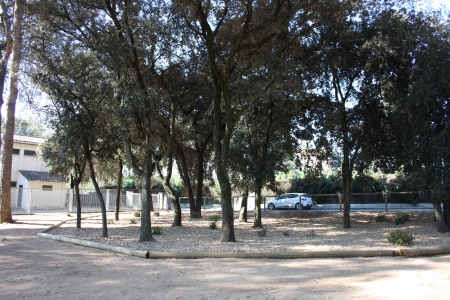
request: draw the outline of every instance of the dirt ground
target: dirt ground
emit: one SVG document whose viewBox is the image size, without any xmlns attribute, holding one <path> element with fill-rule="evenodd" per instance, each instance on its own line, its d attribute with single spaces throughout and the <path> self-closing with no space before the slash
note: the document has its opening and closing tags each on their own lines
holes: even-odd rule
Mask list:
<svg viewBox="0 0 450 300">
<path fill-rule="evenodd" d="M 426 257 L 405 258 L 403 257 L 275 260 L 265 259 L 240 259 L 150 260 L 44 239 L 36 236 L 39 231 L 59 222 L 68 216 L 61 214 L 46 215 L 15 216 L 16 224 L 0 224 L 0 299 L 88 299 L 95 298 L 106 299 L 300 299 L 447 299 L 450 292 L 450 255 Z"/>
</svg>

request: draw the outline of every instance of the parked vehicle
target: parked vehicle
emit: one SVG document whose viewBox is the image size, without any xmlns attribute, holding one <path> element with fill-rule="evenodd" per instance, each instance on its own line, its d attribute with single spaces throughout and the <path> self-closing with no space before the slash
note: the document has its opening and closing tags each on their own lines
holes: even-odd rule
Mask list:
<svg viewBox="0 0 450 300">
<path fill-rule="evenodd" d="M 311 197 L 305 193 L 286 193 L 288 194 L 283 194 L 266 202 L 266 208 L 270 210 L 279 209 L 293 209 L 300 210 L 300 202 L 302 206 L 302 209 L 312 209 L 313 203 Z"/>
</svg>

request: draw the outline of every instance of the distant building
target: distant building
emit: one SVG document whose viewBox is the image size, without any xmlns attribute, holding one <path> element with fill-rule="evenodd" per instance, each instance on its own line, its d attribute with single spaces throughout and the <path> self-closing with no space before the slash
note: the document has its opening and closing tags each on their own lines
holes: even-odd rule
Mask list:
<svg viewBox="0 0 450 300">
<path fill-rule="evenodd" d="M 46 139 L 15 135 L 14 134 L 13 141 L 12 173 L 11 176 L 11 186 L 13 189 L 11 199 L 12 208 L 25 208 L 31 205 L 27 199 L 32 189 L 42 192 L 47 192 L 47 196 L 54 195 L 49 191 L 58 191 L 66 189 L 67 180 L 60 176 L 52 176 L 47 165 L 38 155 L 38 146 L 43 143 Z M 45 198 L 53 198 L 51 197 L 42 197 Z"/>
</svg>

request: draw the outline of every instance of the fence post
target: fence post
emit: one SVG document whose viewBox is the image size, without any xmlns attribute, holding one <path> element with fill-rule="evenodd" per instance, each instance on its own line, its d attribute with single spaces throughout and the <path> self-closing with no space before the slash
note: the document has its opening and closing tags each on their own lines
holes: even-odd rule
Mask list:
<svg viewBox="0 0 450 300">
<path fill-rule="evenodd" d="M 337 194 L 339 198 L 339 204 L 340 212 L 342 212 L 342 198 L 343 196 L 341 192 L 337 192 Z"/>
<path fill-rule="evenodd" d="M 32 189 L 30 188 L 28 188 L 28 199 L 27 203 L 28 201 L 27 213 L 31 213 L 31 203 Z"/>
<path fill-rule="evenodd" d="M 107 189 L 106 192 L 106 204 L 105 202 L 106 211 L 109 211 L 110 209 L 110 189 Z"/>
<path fill-rule="evenodd" d="M 69 204 L 68 211 L 71 212 L 73 211 L 73 189 L 69 189 Z"/>
<path fill-rule="evenodd" d="M 387 191 L 385 194 L 384 192 L 385 204 L 385 209 L 387 213 L 388 211 L 388 200 L 389 194 Z"/>
</svg>

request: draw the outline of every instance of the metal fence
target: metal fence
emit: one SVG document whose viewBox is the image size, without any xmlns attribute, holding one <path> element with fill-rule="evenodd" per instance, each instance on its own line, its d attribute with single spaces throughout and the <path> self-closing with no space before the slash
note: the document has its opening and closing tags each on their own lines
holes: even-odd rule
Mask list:
<svg viewBox="0 0 450 300">
<path fill-rule="evenodd" d="M 75 193 L 73 189 L 61 189 L 21 188 L 11 188 L 11 209 L 13 213 L 61 212 L 76 212 L 77 208 Z M 142 194 L 137 190 L 121 190 L 119 198 L 120 206 L 120 211 L 133 210 L 140 210 Z M 82 212 L 96 212 L 101 211 L 99 196 L 94 190 L 80 190 L 80 203 Z M 116 207 L 117 194 L 117 190 L 113 189 L 101 189 L 101 193 L 103 197 L 107 211 L 114 211 Z M 154 209 L 161 210 L 171 209 L 170 203 L 164 193 L 152 194 L 152 200 Z"/>
</svg>

